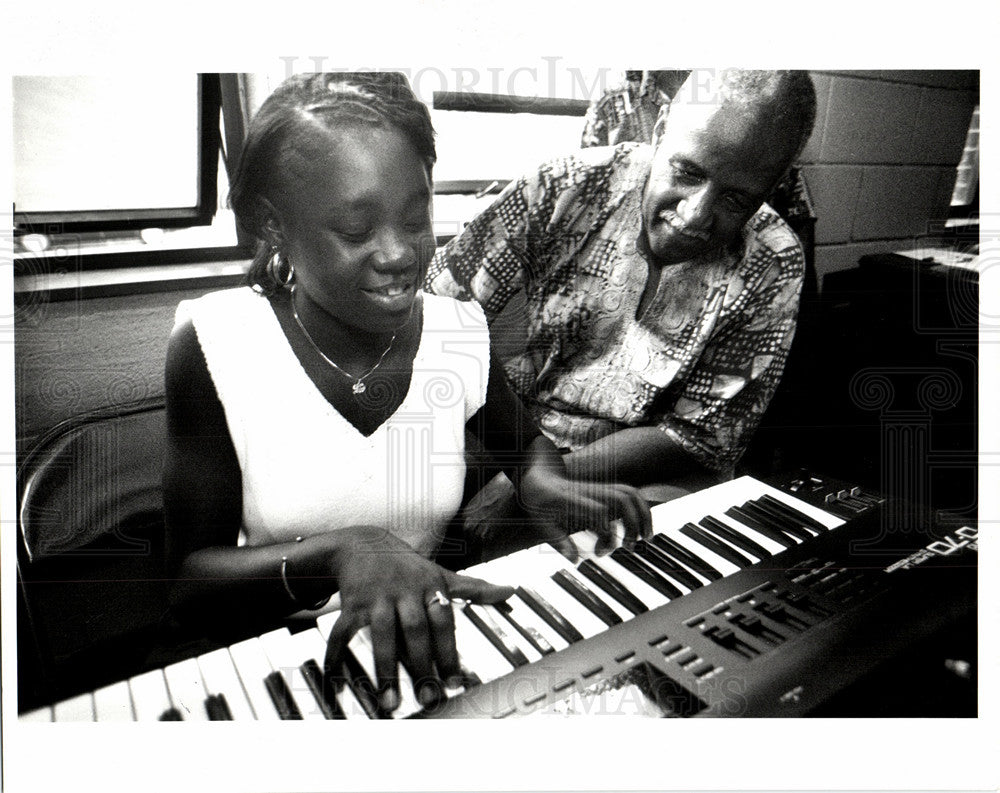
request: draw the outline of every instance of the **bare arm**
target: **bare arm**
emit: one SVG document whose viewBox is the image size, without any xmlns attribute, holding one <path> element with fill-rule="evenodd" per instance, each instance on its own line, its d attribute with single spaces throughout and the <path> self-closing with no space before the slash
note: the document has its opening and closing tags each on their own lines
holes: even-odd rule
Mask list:
<svg viewBox="0 0 1000 793">
<path fill-rule="evenodd" d="M 707 469 L 658 427 L 647 426 L 623 429 L 599 439 L 581 448 L 563 455 L 563 459 L 572 478 L 587 481 L 615 481 L 637 486 L 660 482 L 694 473 L 708 473 Z"/>
</svg>

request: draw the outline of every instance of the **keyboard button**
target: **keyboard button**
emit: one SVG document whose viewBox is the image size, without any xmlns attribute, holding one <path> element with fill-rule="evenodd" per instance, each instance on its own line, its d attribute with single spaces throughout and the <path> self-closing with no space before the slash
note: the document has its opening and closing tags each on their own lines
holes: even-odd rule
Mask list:
<svg viewBox="0 0 1000 793">
<path fill-rule="evenodd" d="M 200 671 L 196 659 L 190 658 L 183 661 L 166 666 L 163 671 L 167 684 L 172 705 L 181 712 L 184 720 L 191 721 L 208 721 L 208 714 L 205 703 L 208 695 L 203 684 Z"/>
<path fill-rule="evenodd" d="M 197 661 L 204 681 L 206 690 L 210 694 L 220 694 L 224 696 L 233 719 L 237 721 L 250 721 L 256 718 L 252 705 L 247 697 L 229 652 L 228 648 L 221 648 L 198 657 Z"/>
<path fill-rule="evenodd" d="M 99 689 L 94 692 L 94 701 L 95 719 L 99 722 L 130 722 L 134 720 L 131 697 L 127 681 L 122 681 Z"/>
<path fill-rule="evenodd" d="M 163 713 L 172 708 L 172 704 L 162 670 L 156 669 L 129 679 L 129 687 L 135 714 L 137 721 L 157 721 Z"/>
<path fill-rule="evenodd" d="M 230 646 L 229 651 L 245 692 L 258 720 L 274 721 L 280 717 L 264 684 L 265 678 L 274 671 L 258 638 L 251 638 Z"/>
<path fill-rule="evenodd" d="M 554 581 L 608 626 L 622 623 L 625 618 L 631 618 L 631 614 L 620 606 L 617 607 L 624 612 L 624 617 L 602 596 L 600 592 L 589 586 L 576 575 L 567 570 L 562 570 L 551 576 Z"/>
</svg>

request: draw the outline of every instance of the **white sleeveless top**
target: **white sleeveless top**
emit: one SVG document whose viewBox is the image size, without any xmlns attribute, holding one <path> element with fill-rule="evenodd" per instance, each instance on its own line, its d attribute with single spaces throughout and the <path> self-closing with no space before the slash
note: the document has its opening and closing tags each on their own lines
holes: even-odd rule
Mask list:
<svg viewBox="0 0 1000 793">
<path fill-rule="evenodd" d="M 484 404 L 489 374 L 489 337 L 485 318 L 478 304 L 423 294 L 423 332 L 414 362 L 409 390 L 396 413 L 366 438 L 322 396 L 295 356 L 267 299 L 246 287 L 212 293 L 178 305 L 176 322 L 191 318 L 222 405 L 242 474 L 244 542 L 250 545 L 267 544 L 354 525 L 383 526 L 427 558 L 436 552 L 447 522 L 460 507 L 465 475 L 464 441 L 465 423 Z M 377 384 L 369 381 L 369 395 L 374 397 Z"/>
</svg>

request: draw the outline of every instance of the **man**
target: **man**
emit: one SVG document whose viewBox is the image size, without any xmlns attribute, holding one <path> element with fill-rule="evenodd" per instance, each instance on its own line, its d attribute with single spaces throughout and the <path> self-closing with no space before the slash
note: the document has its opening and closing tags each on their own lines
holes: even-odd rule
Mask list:
<svg viewBox="0 0 1000 793">
<path fill-rule="evenodd" d="M 536 423 L 563 451 L 572 476 L 581 480 L 615 480 L 637 485 L 687 480 L 689 489 L 730 477 L 777 385 L 792 340 L 804 268 L 801 245 L 787 226 L 763 201 L 807 142 L 815 115 L 815 93 L 806 72 L 693 71 L 657 124 L 653 143 L 589 149 L 542 166 L 537 172 L 509 184 L 499 199 L 434 257 L 425 285 L 431 291 L 479 301 L 492 321 L 516 293 L 524 293 L 526 324 L 524 344 L 503 359 L 509 379 Z"/>
</svg>

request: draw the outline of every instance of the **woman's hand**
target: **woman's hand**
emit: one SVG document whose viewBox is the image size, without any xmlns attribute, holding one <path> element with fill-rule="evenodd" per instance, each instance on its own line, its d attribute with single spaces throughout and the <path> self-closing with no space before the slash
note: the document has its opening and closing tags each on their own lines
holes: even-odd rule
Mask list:
<svg viewBox="0 0 1000 793">
<path fill-rule="evenodd" d="M 325 664 L 327 671 L 336 676 L 347 645 L 353 635 L 366 624 L 370 626 L 380 707 L 389 713 L 399 705 L 397 663 L 403 660 L 413 680 L 418 700 L 425 706 L 432 704 L 440 696 L 442 680 L 452 686 L 461 674 L 455 639 L 451 599 L 464 599 L 479 603 L 496 603 L 511 597 L 512 588 L 453 573 L 420 556 L 405 543 L 383 529 L 372 527 L 359 527 L 337 531 L 339 547 L 334 557 L 332 572 L 339 584 L 342 611 L 329 636 Z M 448 599 L 447 605 L 439 601 L 438 592 Z"/>
<path fill-rule="evenodd" d="M 635 488 L 621 483 L 580 481 L 571 479 L 557 465 L 533 465 L 521 478 L 519 494 L 523 507 L 541 527 L 551 543 L 570 558 L 575 559 L 576 553 L 567 535 L 580 530 L 591 530 L 598 535 L 598 550 L 612 548 L 616 541 L 616 522 L 620 521 L 624 528 L 624 542 L 628 547 L 638 539 L 652 535 L 652 518 L 648 504 Z"/>
</svg>

